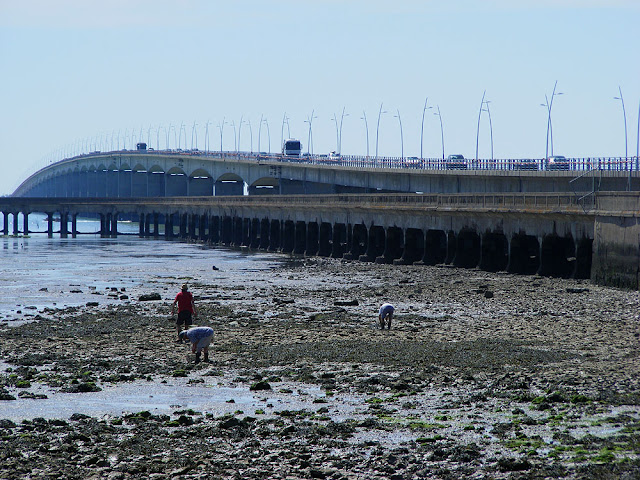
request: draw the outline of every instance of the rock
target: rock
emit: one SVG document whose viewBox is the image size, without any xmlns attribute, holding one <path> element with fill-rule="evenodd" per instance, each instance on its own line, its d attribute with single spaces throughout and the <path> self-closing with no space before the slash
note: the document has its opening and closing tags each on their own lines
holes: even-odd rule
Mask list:
<svg viewBox="0 0 640 480">
<path fill-rule="evenodd" d="M 151 294 L 146 294 L 140 295 L 139 300 L 140 301 L 154 301 L 161 300 L 161 295 L 158 293 L 149 293 Z"/>
<path fill-rule="evenodd" d="M 352 299 L 354 300 L 339 301 L 335 301 L 334 304 L 336 306 L 358 306 L 359 304 L 358 300 L 356 299 Z"/>
<path fill-rule="evenodd" d="M 589 289 L 587 288 L 579 288 L 570 287 L 566 288 L 566 290 L 568 293 L 572 293 L 576 294 L 589 292 Z"/>
<path fill-rule="evenodd" d="M 220 269 L 214 265 L 212 267 L 213 272 L 214 271 L 218 271 Z"/>
<path fill-rule="evenodd" d="M 99 306 L 99 302 L 87 302 L 86 306 L 89 307 L 94 307 Z"/>
<path fill-rule="evenodd" d="M 271 386 L 268 382 L 264 381 L 258 381 L 250 386 L 250 390 L 252 391 L 271 390 Z"/>
<path fill-rule="evenodd" d="M 494 297 L 494 293 L 491 291 L 488 290 L 484 292 L 484 297 L 488 299 Z"/>
</svg>

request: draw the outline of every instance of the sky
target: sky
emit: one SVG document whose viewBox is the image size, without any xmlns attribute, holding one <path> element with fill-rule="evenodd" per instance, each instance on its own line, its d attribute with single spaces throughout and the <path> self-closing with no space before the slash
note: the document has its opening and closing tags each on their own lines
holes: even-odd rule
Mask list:
<svg viewBox="0 0 640 480">
<path fill-rule="evenodd" d="M 551 112 L 554 153 L 572 157 L 624 157 L 626 113 L 628 156 L 635 155 L 640 101 L 640 0 L 233 0 L 0 0 L 0 195 L 11 194 L 25 178 L 50 162 L 86 150 L 109 150 L 112 145 L 129 148 L 141 138 L 155 148 L 175 147 L 217 150 L 225 150 L 280 151 L 282 137 L 300 138 L 306 153 L 311 132 L 314 154 L 340 150 L 343 155 L 374 155 L 437 157 L 453 154 L 476 158 L 490 158 L 492 137 L 494 158 L 543 158 L 547 151 L 548 103 L 553 99 Z"/>
</svg>

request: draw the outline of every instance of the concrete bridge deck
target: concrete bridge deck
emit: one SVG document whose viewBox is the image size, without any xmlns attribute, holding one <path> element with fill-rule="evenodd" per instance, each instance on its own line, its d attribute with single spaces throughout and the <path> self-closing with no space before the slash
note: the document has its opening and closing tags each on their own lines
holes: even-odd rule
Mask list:
<svg viewBox="0 0 640 480">
<path fill-rule="evenodd" d="M 602 192 L 584 196 L 569 194 L 454 194 L 425 195 L 411 194 L 196 197 L 120 198 L 42 198 L 10 197 L 0 198 L 2 233 L 9 235 L 9 217 L 13 216 L 13 234 L 29 234 L 28 215 L 34 212 L 46 213 L 49 217 L 48 234 L 53 235 L 53 215 L 60 214 L 60 235 L 77 234 L 75 219 L 80 215 L 100 216 L 102 235 L 117 235 L 117 220 L 125 215 L 139 221 L 141 236 L 158 236 L 186 238 L 217 244 L 305 255 L 317 255 L 384 263 L 417 264 L 449 263 L 461 267 L 518 273 L 587 278 L 599 283 L 638 288 L 640 225 L 640 193 Z M 20 231 L 19 214 L 23 218 Z"/>
</svg>

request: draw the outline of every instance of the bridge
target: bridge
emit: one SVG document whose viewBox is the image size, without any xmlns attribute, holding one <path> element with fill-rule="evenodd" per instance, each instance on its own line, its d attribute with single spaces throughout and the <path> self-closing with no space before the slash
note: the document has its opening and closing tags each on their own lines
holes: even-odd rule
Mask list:
<svg viewBox="0 0 640 480">
<path fill-rule="evenodd" d="M 14 192 L 13 196 L 120 198 L 141 197 L 229 195 L 379 193 L 501 193 L 572 192 L 584 195 L 597 191 L 640 191 L 640 178 L 637 158 L 592 158 L 570 159 L 553 165 L 537 159 L 469 160 L 451 162 L 442 159 L 384 158 L 349 156 L 314 156 L 292 157 L 244 152 L 224 152 L 125 151 L 85 154 L 50 164 L 30 176 Z"/>
<path fill-rule="evenodd" d="M 31 212 L 44 212 L 48 217 L 48 235 L 77 236 L 76 219 L 79 215 L 99 216 L 102 236 L 116 236 L 118 218 L 125 215 L 138 219 L 140 236 L 190 239 L 222 245 L 311 256 L 315 255 L 382 263 L 426 265 L 447 264 L 467 268 L 590 279 L 594 282 L 637 289 L 640 258 L 638 245 L 640 236 L 640 192 L 597 192 L 584 197 L 572 193 L 430 194 L 347 194 L 341 195 L 160 197 L 100 198 L 0 197 L 0 207 L 3 235 L 30 234 L 28 219 Z M 53 230 L 55 212 L 60 215 L 59 231 Z M 13 215 L 13 231 L 9 232 L 9 215 Z M 20 229 L 19 214 L 23 221 Z"/>
<path fill-rule="evenodd" d="M 595 282 L 638 289 L 640 265 L 640 178 L 637 158 L 602 158 L 566 159 L 553 165 L 542 160 L 466 160 L 453 163 L 440 159 L 304 156 L 300 157 L 234 152 L 125 151 L 96 152 L 51 163 L 26 179 L 11 197 L 0 198 L 0 232 L 5 235 L 29 235 L 29 213 L 40 212 L 48 215 L 47 235 L 77 236 L 77 215 L 100 217 L 100 235 L 117 236 L 119 218 L 138 220 L 140 235 L 184 238 L 245 248 L 396 264 L 448 264 L 468 268 L 591 279 Z M 60 229 L 53 232 L 55 214 L 60 215 Z"/>
</svg>

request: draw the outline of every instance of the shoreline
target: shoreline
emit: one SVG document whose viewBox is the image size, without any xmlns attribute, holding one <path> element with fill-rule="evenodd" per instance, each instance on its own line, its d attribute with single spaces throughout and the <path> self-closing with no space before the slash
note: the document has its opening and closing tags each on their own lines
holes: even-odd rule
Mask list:
<svg viewBox="0 0 640 480">
<path fill-rule="evenodd" d="M 13 370 L 0 372 L 0 392 L 18 399 L 1 402 L 52 402 L 48 399 L 18 397 L 26 392 L 37 395 L 38 385 L 83 396 L 104 386 L 143 382 L 214 388 L 231 386 L 257 399 L 256 403 L 234 405 L 224 414 L 179 407 L 169 413 L 146 411 L 86 417 L 81 412 L 66 419 L 3 420 L 0 402 L 0 432 L 8 442 L 1 472 L 4 479 L 66 472 L 67 478 L 167 476 L 235 478 L 582 478 L 594 476 L 636 478 L 640 469 L 640 323 L 638 319 L 639 293 L 596 286 L 583 281 L 491 273 L 447 267 L 390 266 L 328 259 L 295 257 L 267 272 L 248 272 L 244 284 L 224 281 L 190 284 L 202 322 L 215 328 L 210 364 L 187 363 L 186 346 L 174 344 L 175 324 L 169 320 L 171 297 L 163 300 L 60 310 L 59 318 L 0 329 L 2 358 Z M 397 306 L 391 331 L 376 329 L 378 306 L 387 300 Z M 266 397 L 292 399 L 305 389 L 316 392 L 290 408 L 259 401 Z M 20 458 L 38 452 L 40 466 L 31 468 Z M 190 453 L 175 459 L 177 444 Z M 61 460 L 71 452 L 73 468 Z"/>
</svg>

